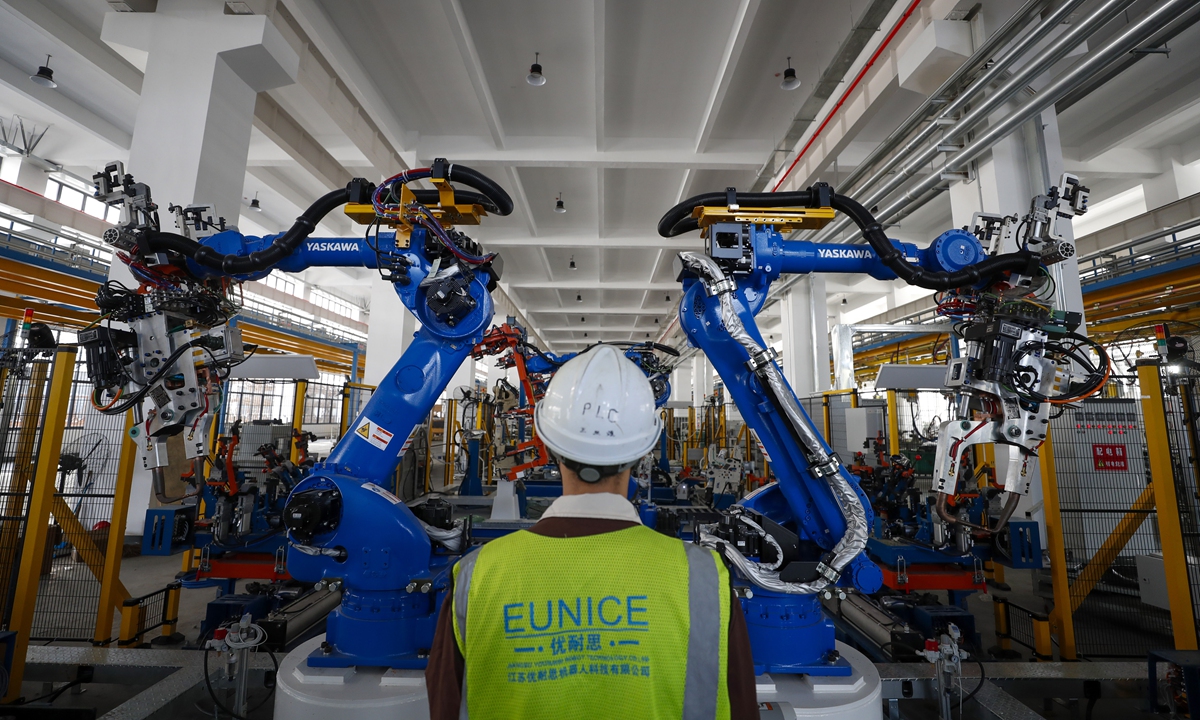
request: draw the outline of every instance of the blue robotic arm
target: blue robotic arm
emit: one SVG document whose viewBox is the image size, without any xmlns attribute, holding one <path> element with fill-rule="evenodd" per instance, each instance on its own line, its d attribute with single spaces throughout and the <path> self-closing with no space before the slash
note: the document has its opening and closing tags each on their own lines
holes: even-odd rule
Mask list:
<svg viewBox="0 0 1200 720">
<path fill-rule="evenodd" d="M 997 256 L 993 241 L 986 252 L 981 241 L 1013 234 L 1008 218 L 988 218 L 972 232 L 951 230 L 924 249 L 888 239 L 867 209 L 821 184 L 796 193 L 711 193 L 686 200 L 667 212 L 658 227 L 666 238 L 700 228 L 706 241 L 705 253 L 681 252 L 675 266 L 685 290 L 679 308 L 680 324 L 690 343 L 704 351 L 771 460 L 777 480 L 743 499 L 700 535 L 701 542 L 722 552 L 746 586 L 743 601 L 756 664 L 760 671 L 837 674 L 849 671 L 834 660 L 832 625 L 824 619 L 818 598 L 840 594 L 839 586 L 851 586 L 866 594 L 880 589 L 881 573 L 864 553 L 873 512 L 857 481 L 816 430 L 780 371 L 773 351 L 765 344 L 753 318 L 764 307 L 771 283 L 783 273 L 850 272 L 952 292 L 988 291 L 999 297 L 1025 297 L 1036 287 L 1044 265 L 1069 257 L 1073 250 L 1054 228 L 1055 220 L 1086 211 L 1087 189 L 1064 176 L 1063 186 L 1035 199 L 1022 251 Z M 965 394 L 975 398 L 994 389 L 987 378 L 1003 377 L 1042 391 L 1013 399 L 1014 415 L 1043 399 L 1056 373 L 1034 334 L 1050 324 L 1073 331 L 1072 320 L 1033 303 L 1010 310 L 994 304 L 957 374 Z M 818 228 L 833 217 L 834 208 L 848 214 L 863 231 L 867 246 L 828 245 L 784 240 L 779 230 Z M 1003 346 L 1004 328 L 1018 327 L 1032 337 L 1023 339 L 1026 363 L 1012 357 L 1014 343 Z M 990 327 L 993 320 L 1012 321 L 1012 325 Z M 1037 437 L 1020 438 L 1036 449 Z"/>
<path fill-rule="evenodd" d="M 260 278 L 275 268 L 292 273 L 314 266 L 375 267 L 392 282 L 401 301 L 421 322 L 421 328 L 327 460 L 296 484 L 282 512 L 289 539 L 288 570 L 296 579 L 341 587 L 342 603 L 327 619 L 327 644 L 310 659 L 310 665 L 423 667 L 453 563 L 466 548 L 464 525 L 441 513 L 418 510 L 422 518 L 387 490 L 414 427 L 425 419 L 448 382 L 490 325 L 494 309 L 490 294 L 502 270 L 499 256 L 483 253 L 474 241 L 451 228 L 452 223 L 475 223 L 487 210 L 506 215 L 513 209 L 508 195 L 490 180 L 467 167 L 438 162 L 431 168 L 403 173 L 377 187 L 360 180 L 317 201 L 287 233 L 262 238 L 245 236 L 203 217 L 203 209 L 173 209 L 181 234 L 161 232 L 148 187 L 134 182 L 116 163 L 97 176 L 99 198 L 122 208 L 122 224 L 106 238 L 149 289 L 124 293 L 116 319 L 130 321 L 136 335 L 143 317 L 168 309 L 190 324 L 213 325 L 235 308 L 229 282 Z M 138 382 L 110 369 L 93 375 L 97 390 L 131 394 L 115 411 L 142 410 L 141 400 L 156 386 L 192 367 L 190 350 L 199 341 L 180 334 L 165 362 Z M 326 212 L 347 203 L 347 212 L 380 229 L 362 239 L 310 238 L 307 234 Z M 187 317 L 187 309 L 219 297 L 226 312 L 203 318 Z M 97 369 L 129 358 L 109 357 L 107 337 L 94 343 Z M 428 178 L 438 191 L 411 190 L 405 183 Z M 451 179 L 478 189 L 480 194 L 454 190 Z M 217 375 L 223 364 L 209 351 Z M 175 420 L 178 426 L 192 421 L 190 416 Z"/>
</svg>

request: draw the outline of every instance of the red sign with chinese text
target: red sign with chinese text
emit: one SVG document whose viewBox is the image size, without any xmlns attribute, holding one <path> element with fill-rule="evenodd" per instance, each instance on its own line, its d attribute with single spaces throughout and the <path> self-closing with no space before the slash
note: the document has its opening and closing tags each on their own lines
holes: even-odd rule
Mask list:
<svg viewBox="0 0 1200 720">
<path fill-rule="evenodd" d="M 1093 444 L 1093 458 L 1095 470 L 1114 471 L 1125 471 L 1129 470 L 1124 444 Z"/>
</svg>

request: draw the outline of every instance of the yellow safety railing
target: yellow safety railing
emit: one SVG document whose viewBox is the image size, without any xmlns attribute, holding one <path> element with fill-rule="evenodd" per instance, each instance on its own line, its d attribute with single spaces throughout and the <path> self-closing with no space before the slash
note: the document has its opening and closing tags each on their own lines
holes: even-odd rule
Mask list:
<svg viewBox="0 0 1200 720">
<path fill-rule="evenodd" d="M 145 636 L 149 631 L 162 627 L 161 636 L 172 640 L 181 639 L 176 637 L 178 620 L 181 583 L 176 581 L 161 589 L 142 596 L 125 600 L 121 609 L 121 620 L 118 644 L 121 647 L 135 647 L 143 644 Z"/>
<path fill-rule="evenodd" d="M 10 492 L 24 494 L 27 488 L 32 488 L 12 603 L 8 629 L 16 633 L 16 637 L 8 686 L 2 702 L 11 703 L 20 696 L 29 637 L 32 629 L 38 589 L 53 505 L 64 431 L 72 392 L 72 382 L 77 348 L 66 346 L 57 349 L 51 369 L 45 415 L 40 418 L 42 426 L 22 427 L 22 433 L 28 432 L 31 444 L 35 432 L 40 431 L 40 441 L 36 443 L 36 463 L 31 476 L 15 471 Z M 34 380 L 29 387 L 31 393 L 38 393 L 37 403 L 31 396 L 26 405 L 36 414 L 41 408 L 41 388 L 45 383 L 47 369 L 45 364 L 33 364 Z M 13 532 L 17 523 L 9 522 L 4 532 Z M 15 548 L 15 544 L 4 543 L 0 547 Z M 24 447 L 18 439 L 18 454 Z M 19 516 L 19 510 L 7 516 Z"/>
</svg>

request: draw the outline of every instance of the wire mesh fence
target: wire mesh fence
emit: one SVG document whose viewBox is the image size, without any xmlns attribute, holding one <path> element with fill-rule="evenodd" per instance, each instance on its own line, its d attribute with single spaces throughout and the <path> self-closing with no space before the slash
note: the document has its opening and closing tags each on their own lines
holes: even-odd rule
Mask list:
<svg viewBox="0 0 1200 720">
<path fill-rule="evenodd" d="M 343 386 L 342 395 L 341 424 L 339 436 L 344 435 L 359 416 L 363 409 L 374 393 L 374 387 L 355 383 L 348 383 Z"/>
<path fill-rule="evenodd" d="M 339 384 L 309 381 L 306 387 L 303 422 L 305 427 L 316 426 L 331 426 L 335 429 L 341 422 L 343 386 Z"/>
<path fill-rule="evenodd" d="M 1200 596 L 1200 489 L 1196 483 L 1200 472 L 1200 428 L 1196 425 L 1200 417 L 1200 378 L 1176 374 L 1168 371 L 1162 374 L 1166 394 L 1164 399 L 1173 472 L 1192 603 L 1193 615 L 1200 617 L 1197 600 Z"/>
<path fill-rule="evenodd" d="M 1157 565 L 1160 576 L 1163 568 L 1153 493 L 1150 483 L 1145 425 L 1135 377 L 1113 378 L 1101 397 L 1090 398 L 1068 408 L 1050 422 L 1073 622 L 1078 653 L 1085 657 L 1137 657 L 1152 649 L 1173 647 L 1170 618 L 1165 599 L 1151 596 L 1139 583 L 1139 571 Z"/>
<path fill-rule="evenodd" d="M 261 472 L 264 468 L 264 459 L 257 453 L 260 447 L 270 444 L 286 456 L 290 448 L 296 384 L 293 380 L 236 380 L 227 381 L 220 425 L 222 435 L 231 435 L 235 423 L 239 423 L 239 441 L 234 451 L 234 465 L 238 470 L 246 472 Z"/>
<path fill-rule="evenodd" d="M 162 627 L 173 630 L 178 621 L 179 594 L 182 584 L 176 580 L 163 588 L 138 597 L 130 598 L 125 600 L 122 607 L 119 646 L 128 646 L 141 644 L 145 634 L 152 630 Z"/>
<path fill-rule="evenodd" d="M 125 415 L 104 415 L 91 404 L 92 387 L 87 377 L 85 364 L 81 356 L 76 364 L 59 462 L 52 515 L 54 523 L 47 546 L 50 567 L 44 567 L 36 602 L 31 639 L 39 641 L 90 641 L 94 634 L 108 542 L 123 543 L 123 538 L 111 538 L 109 533 L 124 433 Z"/>
<path fill-rule="evenodd" d="M 1013 641 L 1031 650 L 1035 649 L 1034 617 L 1040 614 L 1016 604 L 1006 599 L 1004 606 L 1007 617 L 1008 637 Z"/>
<path fill-rule="evenodd" d="M 954 416 L 953 401 L 940 391 L 921 390 L 897 392 L 897 426 L 899 430 L 899 451 L 913 463 L 915 487 L 925 491 L 932 490 L 933 469 L 940 424 Z"/>
<path fill-rule="evenodd" d="M 0 497 L 3 503 L 3 513 L 0 517 L 0 628 L 9 629 L 20 561 L 27 528 L 27 521 L 47 395 L 50 364 L 48 360 L 23 361 L 10 355 L 0 367 L 0 398 L 4 399 L 0 411 Z"/>
</svg>

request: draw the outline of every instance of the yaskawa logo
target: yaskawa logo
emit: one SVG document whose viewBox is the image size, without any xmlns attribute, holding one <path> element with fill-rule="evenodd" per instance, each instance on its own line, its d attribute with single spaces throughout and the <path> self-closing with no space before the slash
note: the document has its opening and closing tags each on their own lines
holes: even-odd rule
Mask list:
<svg viewBox="0 0 1200 720">
<path fill-rule="evenodd" d="M 830 248 L 818 248 L 818 257 L 825 259 L 871 259 L 875 257 L 874 253 L 868 249 L 844 248 L 828 249 Z"/>
<path fill-rule="evenodd" d="M 308 244 L 309 251 L 334 252 L 349 252 L 358 250 L 358 242 L 312 242 Z"/>
</svg>

